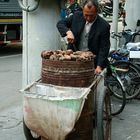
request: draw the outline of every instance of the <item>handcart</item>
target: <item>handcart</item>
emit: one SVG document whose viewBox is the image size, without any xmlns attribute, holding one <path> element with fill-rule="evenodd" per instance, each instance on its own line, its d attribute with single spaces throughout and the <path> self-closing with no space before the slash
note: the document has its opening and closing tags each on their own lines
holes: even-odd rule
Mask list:
<svg viewBox="0 0 140 140">
<path fill-rule="evenodd" d="M 23 90 L 20 91 L 23 93 L 23 98 L 24 102 L 23 107 L 24 116 L 23 120 L 24 132 L 27 140 L 41 140 L 41 138 L 48 140 L 70 140 L 68 139 L 74 140 L 73 138 L 66 138 L 71 132 L 75 131 L 75 125 L 78 121 L 83 112 L 86 101 L 89 97 L 90 102 L 90 106 L 92 103 L 92 113 L 88 112 L 90 115 L 90 119 L 92 117 L 93 123 L 88 124 L 91 126 L 80 125 L 84 130 L 89 129 L 92 125 L 92 138 L 76 138 L 75 140 L 91 140 L 89 139 L 96 140 L 111 140 L 111 113 L 110 96 L 107 92 L 106 88 L 104 85 L 104 71 L 102 74 L 95 77 L 94 80 L 90 86 L 86 88 L 72 87 L 67 87 L 57 86 L 49 84 L 45 84 L 40 81 L 35 82 L 27 87 Z M 85 120 L 88 120 L 88 116 Z"/>
</svg>

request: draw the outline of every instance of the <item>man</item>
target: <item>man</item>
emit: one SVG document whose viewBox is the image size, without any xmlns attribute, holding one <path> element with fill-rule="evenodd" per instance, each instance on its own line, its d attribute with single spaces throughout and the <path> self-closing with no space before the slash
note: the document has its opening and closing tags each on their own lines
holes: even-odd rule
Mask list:
<svg viewBox="0 0 140 140">
<path fill-rule="evenodd" d="M 68 49 L 71 49 L 75 51 L 79 50 L 84 51 L 89 51 L 93 52 L 94 55 L 96 55 L 95 60 L 95 65 L 96 69 L 95 70 L 95 74 L 100 74 L 107 64 L 107 57 L 109 52 L 110 44 L 110 25 L 103 19 L 98 15 L 98 5 L 97 1 L 93 0 L 86 0 L 83 7 L 83 11 L 82 12 L 80 11 L 74 13 L 74 15 L 70 16 L 70 17 L 60 21 L 57 23 L 57 27 L 62 37 L 65 37 L 66 35 L 69 44 L 68 45 Z"/>
</svg>

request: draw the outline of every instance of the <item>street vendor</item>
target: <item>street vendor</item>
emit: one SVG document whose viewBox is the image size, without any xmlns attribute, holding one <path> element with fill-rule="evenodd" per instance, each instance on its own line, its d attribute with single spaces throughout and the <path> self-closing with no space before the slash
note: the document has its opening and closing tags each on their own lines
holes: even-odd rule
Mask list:
<svg viewBox="0 0 140 140">
<path fill-rule="evenodd" d="M 68 45 L 68 49 L 72 49 L 74 51 L 79 51 L 77 50 L 84 51 L 91 51 L 95 56 L 96 54 L 95 61 L 95 65 L 96 69 L 95 70 L 95 74 L 100 74 L 102 71 L 107 65 L 107 57 L 109 52 L 110 44 L 110 26 L 103 18 L 98 15 L 98 2 L 95 0 L 86 0 L 83 5 L 83 9 L 82 11 L 78 11 L 68 18 L 63 19 L 61 20 L 57 23 L 57 27 L 62 37 L 67 37 Z"/>
</svg>

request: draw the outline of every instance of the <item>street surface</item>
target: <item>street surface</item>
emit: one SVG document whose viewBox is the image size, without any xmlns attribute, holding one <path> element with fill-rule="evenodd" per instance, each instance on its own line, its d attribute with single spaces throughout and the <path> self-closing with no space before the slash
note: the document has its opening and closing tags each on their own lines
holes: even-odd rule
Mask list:
<svg viewBox="0 0 140 140">
<path fill-rule="evenodd" d="M 119 115 L 115 117 L 113 117 L 112 124 L 112 140 L 140 140 L 140 110 L 139 108 L 140 104 L 140 100 L 132 100 L 127 103 L 125 108 L 123 112 Z"/>
<path fill-rule="evenodd" d="M 19 89 L 21 89 L 21 68 L 22 70 L 21 63 L 21 56 L 22 58 L 21 52 L 21 48 L 11 48 L 7 47 L 9 48 L 0 48 L 0 140 L 25 140 L 23 133 L 22 126 L 22 116 L 23 118 L 22 111 L 22 96 L 19 92 Z"/>
</svg>

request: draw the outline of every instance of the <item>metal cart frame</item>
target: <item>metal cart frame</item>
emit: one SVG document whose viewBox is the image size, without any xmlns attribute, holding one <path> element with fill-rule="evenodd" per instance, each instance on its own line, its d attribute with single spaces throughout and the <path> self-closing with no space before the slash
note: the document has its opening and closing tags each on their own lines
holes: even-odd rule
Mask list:
<svg viewBox="0 0 140 140">
<path fill-rule="evenodd" d="M 107 88 L 108 87 L 104 86 L 104 73 L 106 72 L 104 72 L 100 75 L 96 76 L 92 84 L 88 87 L 91 91 L 90 91 L 94 96 L 94 113 L 93 118 L 94 116 L 93 122 L 94 126 L 93 133 L 93 140 L 111 140 L 111 119 L 112 121 L 111 113 L 111 109 L 110 96 L 108 92 L 107 93 Z M 24 132 L 27 140 L 41 140 L 41 136 L 34 131 L 32 131 L 30 127 L 29 129 L 24 120 L 24 118 L 23 117 L 23 122 Z M 25 89 L 21 91 L 24 92 L 30 89 L 30 88 L 33 84 L 29 86 Z M 97 90 L 96 91 L 96 92 L 93 91 Z"/>
</svg>

